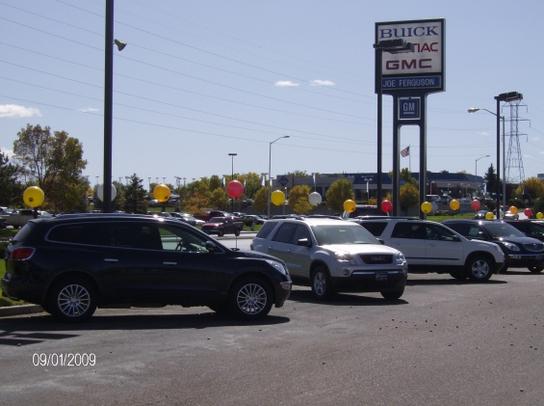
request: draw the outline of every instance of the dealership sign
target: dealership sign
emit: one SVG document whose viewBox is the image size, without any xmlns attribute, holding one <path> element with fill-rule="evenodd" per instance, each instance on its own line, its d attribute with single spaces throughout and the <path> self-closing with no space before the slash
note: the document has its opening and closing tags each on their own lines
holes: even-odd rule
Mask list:
<svg viewBox="0 0 544 406">
<path fill-rule="evenodd" d="M 376 23 L 376 44 L 385 43 L 392 40 L 403 40 L 410 45 L 412 49 L 399 52 L 385 48 L 384 46 L 381 57 L 381 89 L 383 93 L 412 92 L 432 93 L 444 90 L 444 19 L 434 19 L 430 20 L 419 20 Z"/>
</svg>

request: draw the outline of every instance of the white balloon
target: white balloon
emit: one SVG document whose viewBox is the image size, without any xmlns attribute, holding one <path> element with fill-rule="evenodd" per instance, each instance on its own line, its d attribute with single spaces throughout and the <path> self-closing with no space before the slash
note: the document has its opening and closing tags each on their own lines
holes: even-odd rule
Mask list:
<svg viewBox="0 0 544 406">
<path fill-rule="evenodd" d="M 310 204 L 314 206 L 318 206 L 322 202 L 322 198 L 320 194 L 317 192 L 313 192 L 309 195 L 308 199 Z"/>
<path fill-rule="evenodd" d="M 102 184 L 98 184 L 96 187 L 96 194 L 99 200 L 102 201 L 103 201 L 103 186 Z M 117 192 L 115 187 L 112 183 L 111 188 L 111 201 L 113 201 L 116 197 Z"/>
</svg>

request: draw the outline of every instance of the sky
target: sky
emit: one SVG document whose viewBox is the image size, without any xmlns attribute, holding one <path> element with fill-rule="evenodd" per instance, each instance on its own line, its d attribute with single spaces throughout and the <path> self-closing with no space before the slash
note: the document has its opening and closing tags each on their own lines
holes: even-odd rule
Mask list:
<svg viewBox="0 0 544 406">
<path fill-rule="evenodd" d="M 487 1 L 429 1 L 279 0 L 269 1 L 239 0 L 115 0 L 115 38 L 128 43 L 123 52 L 114 51 L 113 180 L 136 174 L 146 182 L 165 181 L 175 185 L 176 177 L 189 181 L 210 175 L 230 175 L 233 163 L 235 173 L 267 173 L 270 142 L 287 135 L 272 145 L 272 176 L 293 171 L 328 173 L 376 172 L 376 97 L 374 93 L 374 30 L 376 22 L 445 17 L 445 92 L 429 95 L 427 102 L 428 171 L 474 172 L 477 158 L 479 176 L 496 160 L 496 118 L 487 112 L 467 113 L 469 106 L 495 110 L 495 94 L 518 90 L 524 97 L 520 110 L 519 139 L 525 178 L 544 172 L 544 130 L 542 28 L 543 2 L 535 0 L 514 3 L 501 0 Z M 92 184 L 103 182 L 104 48 L 105 0 L 0 0 L 0 150 L 10 153 L 18 132 L 28 124 L 48 126 L 54 131 L 64 130 L 82 142 L 87 166 L 84 173 Z M 410 146 L 410 156 L 401 159 L 401 166 L 419 170 L 419 134 L 416 126 L 401 129 L 401 149 Z M 392 169 L 392 98 L 384 95 L 384 173 Z M 510 178 L 519 178 L 519 171 L 513 168 Z"/>
</svg>

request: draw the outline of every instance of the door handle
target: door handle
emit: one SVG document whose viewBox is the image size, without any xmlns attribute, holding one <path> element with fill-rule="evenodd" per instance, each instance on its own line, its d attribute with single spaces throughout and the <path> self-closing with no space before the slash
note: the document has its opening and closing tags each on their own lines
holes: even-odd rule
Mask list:
<svg viewBox="0 0 544 406">
<path fill-rule="evenodd" d="M 177 265 L 177 262 L 173 261 L 163 261 L 162 264 L 165 265 Z"/>
<path fill-rule="evenodd" d="M 112 263 L 116 263 L 119 262 L 119 259 L 113 258 L 104 258 L 104 262 Z"/>
</svg>

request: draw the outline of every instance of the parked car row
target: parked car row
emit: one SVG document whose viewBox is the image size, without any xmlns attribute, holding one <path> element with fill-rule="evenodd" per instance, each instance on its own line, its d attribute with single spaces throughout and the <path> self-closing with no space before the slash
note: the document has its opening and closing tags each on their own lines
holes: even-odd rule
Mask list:
<svg viewBox="0 0 544 406">
<path fill-rule="evenodd" d="M 486 281 L 496 272 L 509 266 L 526 266 L 534 273 L 544 269 L 544 243 L 523 235 L 508 222 L 459 220 L 449 222 L 450 226 L 420 219 L 378 216 L 345 220 L 324 216 L 295 216 L 267 220 L 252 242 L 250 253 L 229 249 L 208 235 L 215 230 L 201 230 L 173 217 L 98 213 L 64 215 L 32 219 L 18 232 L 6 249 L 6 272 L 1 284 L 6 296 L 39 304 L 47 311 L 65 321 L 80 321 L 90 318 L 97 307 L 122 306 L 205 305 L 217 312 L 229 312 L 249 320 L 265 316 L 273 305 L 281 307 L 290 294 L 292 283 L 309 284 L 316 299 L 323 300 L 335 293 L 345 291 L 380 292 L 385 300 L 397 300 L 404 294 L 408 270 L 448 273 L 460 280 Z M 516 224 L 533 230 L 542 238 L 544 225 L 536 222 Z M 229 220 L 232 227 L 236 222 L 230 217 L 217 217 L 223 226 Z"/>
</svg>

